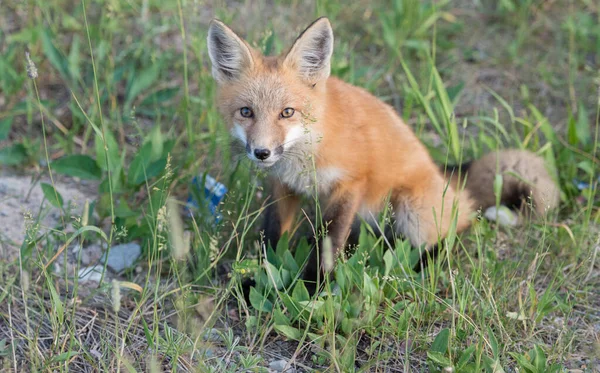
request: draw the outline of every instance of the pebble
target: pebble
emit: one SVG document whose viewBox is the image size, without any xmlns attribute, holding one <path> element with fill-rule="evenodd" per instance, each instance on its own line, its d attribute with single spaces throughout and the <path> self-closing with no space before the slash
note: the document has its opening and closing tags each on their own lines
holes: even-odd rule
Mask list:
<svg viewBox="0 0 600 373">
<path fill-rule="evenodd" d="M 78 275 L 80 283 L 92 282 L 96 282 L 99 283 L 101 279 L 101 276 L 102 268 L 98 266 L 94 267 L 84 267 L 82 268 L 78 271 Z"/>
<path fill-rule="evenodd" d="M 213 328 L 204 333 L 203 337 L 204 341 L 216 343 L 214 342 L 220 342 L 222 338 L 218 330 Z"/>
<path fill-rule="evenodd" d="M 295 372 L 295 369 L 289 364 L 287 360 L 283 359 L 279 359 L 281 360 L 276 360 L 269 363 L 269 368 L 274 371 L 279 372 L 291 373 Z"/>
<path fill-rule="evenodd" d="M 113 246 L 110 250 L 107 258 L 106 253 L 102 258 L 102 262 L 107 264 L 112 270 L 118 273 L 122 271 L 127 268 L 131 267 L 136 261 L 141 254 L 141 248 L 139 244 L 135 243 L 129 243 Z"/>
</svg>

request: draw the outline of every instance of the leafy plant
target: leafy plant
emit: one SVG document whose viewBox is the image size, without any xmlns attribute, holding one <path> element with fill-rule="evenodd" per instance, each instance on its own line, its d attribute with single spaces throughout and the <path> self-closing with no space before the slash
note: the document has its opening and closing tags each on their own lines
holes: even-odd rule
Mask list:
<svg viewBox="0 0 600 373">
<path fill-rule="evenodd" d="M 553 373 L 560 372 L 564 369 L 558 364 L 552 364 L 548 363 L 546 356 L 544 352 L 540 346 L 536 345 L 527 354 L 509 353 L 517 362 L 519 367 L 526 373 Z"/>
</svg>

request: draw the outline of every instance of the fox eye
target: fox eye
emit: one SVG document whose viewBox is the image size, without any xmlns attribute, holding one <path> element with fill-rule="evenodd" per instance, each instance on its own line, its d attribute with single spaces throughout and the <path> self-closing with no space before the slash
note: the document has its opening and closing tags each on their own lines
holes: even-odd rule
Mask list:
<svg viewBox="0 0 600 373">
<path fill-rule="evenodd" d="M 296 111 L 292 108 L 285 108 L 280 114 L 282 118 L 289 118 L 293 116 L 295 112 Z"/>
<path fill-rule="evenodd" d="M 247 118 L 249 118 L 253 116 L 253 112 L 250 108 L 246 107 L 244 107 L 240 109 L 240 113 L 242 117 Z"/>
</svg>

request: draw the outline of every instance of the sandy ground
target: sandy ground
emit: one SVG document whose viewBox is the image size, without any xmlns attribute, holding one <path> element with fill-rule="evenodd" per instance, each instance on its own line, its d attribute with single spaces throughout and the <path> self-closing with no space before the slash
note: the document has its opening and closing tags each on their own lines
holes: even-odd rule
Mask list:
<svg viewBox="0 0 600 373">
<path fill-rule="evenodd" d="M 51 183 L 49 179 L 38 180 L 30 175 L 21 175 L 4 172 L 0 172 L 0 258 L 10 261 L 17 257 L 19 248 L 27 235 L 32 234 L 37 230 L 39 234 L 60 226 L 64 223 L 67 227 L 67 231 L 73 231 L 72 222 L 80 217 L 86 200 L 92 201 L 97 186 L 88 183 L 80 182 L 67 178 L 55 178 L 55 185 L 57 190 L 63 197 L 65 209 L 64 215 L 59 209 L 53 206 L 45 199 L 40 185 L 42 182 Z"/>
</svg>

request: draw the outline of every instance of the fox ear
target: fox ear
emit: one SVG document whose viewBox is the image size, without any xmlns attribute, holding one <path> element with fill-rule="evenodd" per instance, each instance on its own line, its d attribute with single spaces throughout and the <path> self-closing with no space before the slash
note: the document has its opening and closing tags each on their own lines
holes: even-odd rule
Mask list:
<svg viewBox="0 0 600 373">
<path fill-rule="evenodd" d="M 333 50 L 333 33 L 331 25 L 327 18 L 321 17 L 315 21 L 305 30 L 299 36 L 285 58 L 286 65 L 297 70 L 302 78 L 312 85 L 321 80 L 326 79 L 330 73 L 330 62 Z"/>
<path fill-rule="evenodd" d="M 216 81 L 220 83 L 238 78 L 243 71 L 253 66 L 253 60 L 251 51 L 247 44 L 228 27 L 219 20 L 213 19 L 209 27 L 207 40 L 208 42 L 208 50 L 212 65 L 212 74 Z"/>
</svg>

